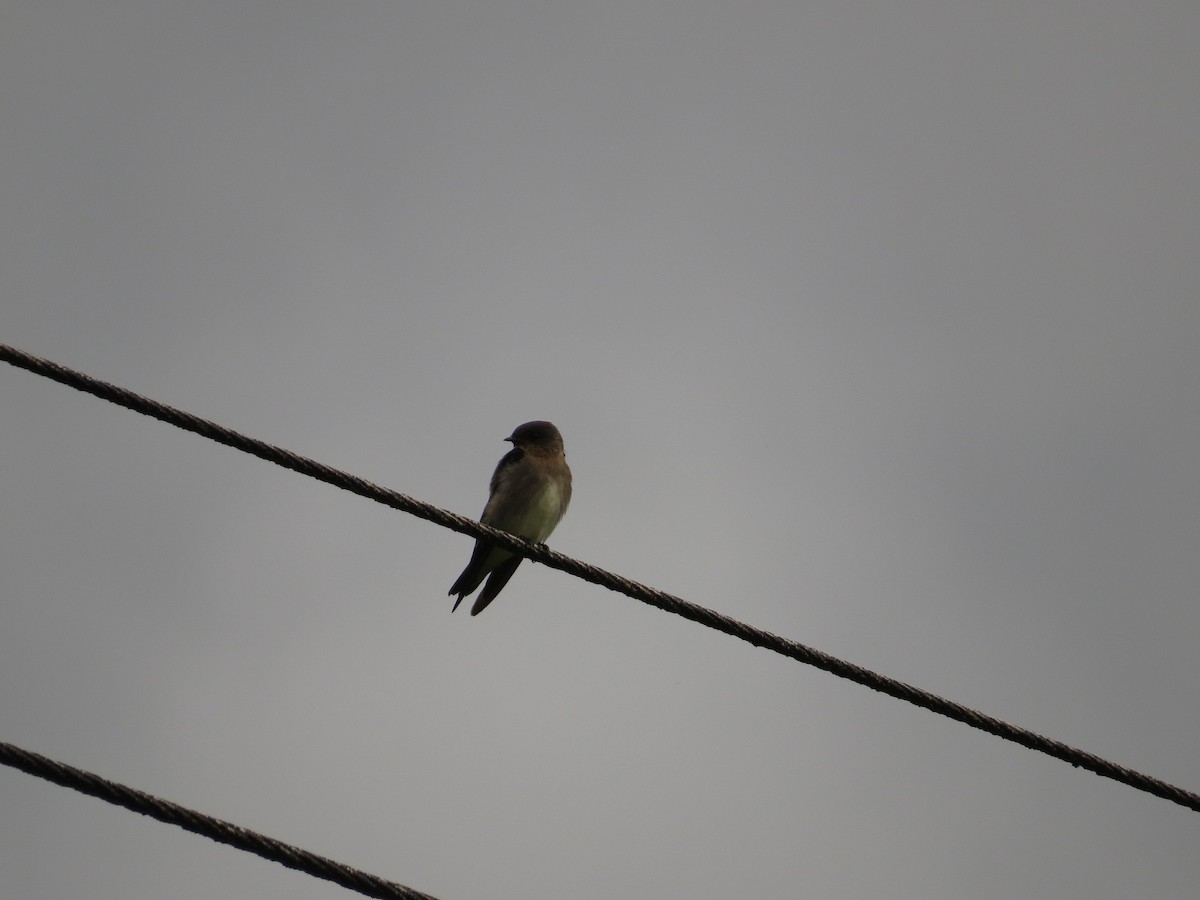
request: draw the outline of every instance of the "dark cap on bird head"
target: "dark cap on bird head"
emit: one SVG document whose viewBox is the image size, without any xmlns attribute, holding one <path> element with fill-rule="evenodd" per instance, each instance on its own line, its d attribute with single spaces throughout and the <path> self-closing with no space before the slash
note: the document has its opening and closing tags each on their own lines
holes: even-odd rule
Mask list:
<svg viewBox="0 0 1200 900">
<path fill-rule="evenodd" d="M 505 439 L 517 446 L 529 446 L 547 448 L 562 446 L 562 436 L 556 427 L 550 422 L 538 420 L 525 423 L 517 427 L 509 437 Z"/>
</svg>

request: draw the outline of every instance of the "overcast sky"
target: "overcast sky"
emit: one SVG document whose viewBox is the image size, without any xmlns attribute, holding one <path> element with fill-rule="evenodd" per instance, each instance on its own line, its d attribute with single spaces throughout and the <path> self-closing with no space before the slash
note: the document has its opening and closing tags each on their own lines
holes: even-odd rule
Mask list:
<svg viewBox="0 0 1200 900">
<path fill-rule="evenodd" d="M 831 2 L 8 2 L 0 10 L 0 340 L 472 517 L 514 425 L 540 417 L 560 426 L 576 484 L 552 547 L 1185 787 L 1200 789 L 1200 3 L 1162 0 L 835 0 Z M 446 592 L 470 555 L 471 540 L 6 366 L 0 373 L 0 738 L 450 900 L 642 898 L 1194 898 L 1200 879 L 1200 815 L 527 562 L 483 616 L 452 615 Z M 0 895 L 17 900 L 345 899 L 346 891 L 9 769 L 0 769 Z"/>
</svg>

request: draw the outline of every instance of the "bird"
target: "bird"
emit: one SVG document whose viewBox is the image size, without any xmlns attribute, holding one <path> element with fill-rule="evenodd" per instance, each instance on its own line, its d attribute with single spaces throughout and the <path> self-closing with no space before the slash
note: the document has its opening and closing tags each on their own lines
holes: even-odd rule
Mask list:
<svg viewBox="0 0 1200 900">
<path fill-rule="evenodd" d="M 482 523 L 540 544 L 546 540 L 564 516 L 571 497 L 572 476 L 566 461 L 562 435 L 551 422 L 537 420 L 519 425 L 506 440 L 514 446 L 499 462 L 491 478 L 489 498 L 480 518 Z M 480 537 L 476 543 L 469 562 L 448 592 L 457 596 L 452 611 L 487 578 L 487 582 L 470 609 L 471 616 L 477 615 L 491 603 L 512 577 L 523 557 Z"/>
</svg>

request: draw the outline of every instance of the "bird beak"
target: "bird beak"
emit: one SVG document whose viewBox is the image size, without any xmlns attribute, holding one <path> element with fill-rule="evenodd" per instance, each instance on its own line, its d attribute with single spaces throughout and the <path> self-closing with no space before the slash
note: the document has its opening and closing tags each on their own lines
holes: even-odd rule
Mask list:
<svg viewBox="0 0 1200 900">
<path fill-rule="evenodd" d="M 513 442 L 513 438 L 514 437 L 510 436 L 503 439 L 506 442 Z"/>
</svg>

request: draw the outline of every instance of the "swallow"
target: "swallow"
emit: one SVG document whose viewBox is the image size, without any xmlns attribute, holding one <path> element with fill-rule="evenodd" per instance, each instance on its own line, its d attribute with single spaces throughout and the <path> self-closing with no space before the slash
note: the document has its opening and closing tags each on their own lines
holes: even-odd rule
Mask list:
<svg viewBox="0 0 1200 900">
<path fill-rule="evenodd" d="M 499 461 L 491 480 L 489 498 L 480 519 L 482 523 L 537 543 L 544 543 L 564 516 L 571 497 L 572 477 L 566 461 L 562 437 L 555 425 L 545 421 L 533 421 L 519 425 L 507 439 L 514 447 Z M 487 582 L 470 610 L 472 616 L 479 614 L 501 591 L 515 572 L 524 557 L 496 546 L 486 539 L 478 539 L 469 562 L 448 593 L 457 596 L 452 611 L 487 578 Z"/>
</svg>

